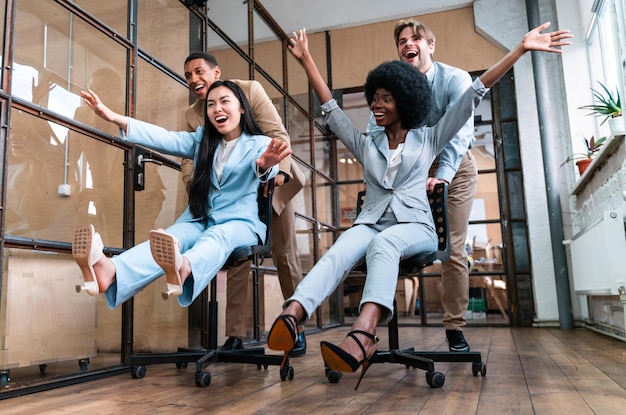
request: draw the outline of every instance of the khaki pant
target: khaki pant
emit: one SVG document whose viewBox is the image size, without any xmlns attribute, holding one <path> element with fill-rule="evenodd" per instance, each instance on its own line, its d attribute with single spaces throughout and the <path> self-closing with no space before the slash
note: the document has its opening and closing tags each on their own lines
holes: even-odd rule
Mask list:
<svg viewBox="0 0 626 415">
<path fill-rule="evenodd" d="M 442 263 L 441 290 L 441 302 L 444 310 L 443 325 L 446 330 L 457 330 L 466 325 L 465 313 L 469 302 L 469 274 L 465 244 L 467 236 L 468 223 L 477 186 L 477 169 L 475 160 L 469 150 L 464 157 L 453 179 L 448 188 L 448 219 L 450 234 L 450 259 Z M 436 162 L 431 168 L 431 173 L 435 172 L 437 167 Z"/>
<path fill-rule="evenodd" d="M 279 281 L 284 299 L 292 296 L 298 283 L 302 280 L 302 274 L 299 256 L 297 251 L 294 208 L 292 203 L 288 202 L 279 216 L 273 210 L 272 223 L 272 256 L 277 267 Z M 238 267 L 229 270 L 227 276 L 227 300 L 225 322 L 225 336 L 247 337 L 247 314 L 249 307 L 247 303 L 251 261 L 248 261 Z"/>
</svg>

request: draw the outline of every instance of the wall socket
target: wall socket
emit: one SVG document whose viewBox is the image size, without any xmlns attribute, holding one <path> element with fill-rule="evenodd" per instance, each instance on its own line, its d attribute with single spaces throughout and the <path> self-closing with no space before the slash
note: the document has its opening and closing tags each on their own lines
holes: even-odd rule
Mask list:
<svg viewBox="0 0 626 415">
<path fill-rule="evenodd" d="M 71 195 L 71 186 L 68 184 L 62 184 L 58 186 L 58 195 L 60 196 L 67 197 Z"/>
</svg>

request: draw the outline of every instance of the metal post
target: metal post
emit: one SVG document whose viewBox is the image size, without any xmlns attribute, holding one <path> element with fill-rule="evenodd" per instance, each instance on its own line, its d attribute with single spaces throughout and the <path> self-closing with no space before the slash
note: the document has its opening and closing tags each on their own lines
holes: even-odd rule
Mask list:
<svg viewBox="0 0 626 415">
<path fill-rule="evenodd" d="M 552 98 L 548 84 L 550 79 L 544 53 L 538 52 L 532 52 L 532 62 L 542 149 L 548 208 L 550 233 L 555 275 L 560 329 L 574 329 L 573 322 L 568 272 L 565 249 L 562 243 L 564 239 L 562 214 L 559 195 L 558 170 L 558 155 L 549 144 L 553 139 L 559 135 L 559 125 L 549 116 L 562 110 Z M 528 23 L 530 28 L 537 27 L 542 23 L 539 18 L 539 8 L 537 0 L 526 0 L 526 7 Z"/>
</svg>

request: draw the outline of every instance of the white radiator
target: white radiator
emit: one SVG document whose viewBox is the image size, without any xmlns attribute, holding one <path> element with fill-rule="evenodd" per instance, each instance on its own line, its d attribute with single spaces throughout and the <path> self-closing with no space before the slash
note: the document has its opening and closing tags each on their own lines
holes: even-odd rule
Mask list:
<svg viewBox="0 0 626 415">
<path fill-rule="evenodd" d="M 604 212 L 602 217 L 569 240 L 562 242 L 570 247 L 574 289 L 577 294 L 583 295 L 617 295 L 619 287 L 624 285 L 626 278 L 626 241 L 623 216 L 621 210 L 617 209 Z"/>
</svg>

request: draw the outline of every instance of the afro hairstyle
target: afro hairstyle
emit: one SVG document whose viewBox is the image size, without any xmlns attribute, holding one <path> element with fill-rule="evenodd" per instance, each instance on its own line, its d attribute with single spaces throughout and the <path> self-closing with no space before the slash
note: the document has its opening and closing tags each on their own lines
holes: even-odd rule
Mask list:
<svg viewBox="0 0 626 415">
<path fill-rule="evenodd" d="M 368 73 L 364 87 L 365 96 L 370 108 L 376 92 L 380 87 L 386 90 L 394 97 L 400 121 L 403 127 L 408 129 L 415 128 L 423 124 L 430 110 L 431 91 L 426 76 L 410 64 L 402 61 L 390 61 L 381 64 Z"/>
</svg>

